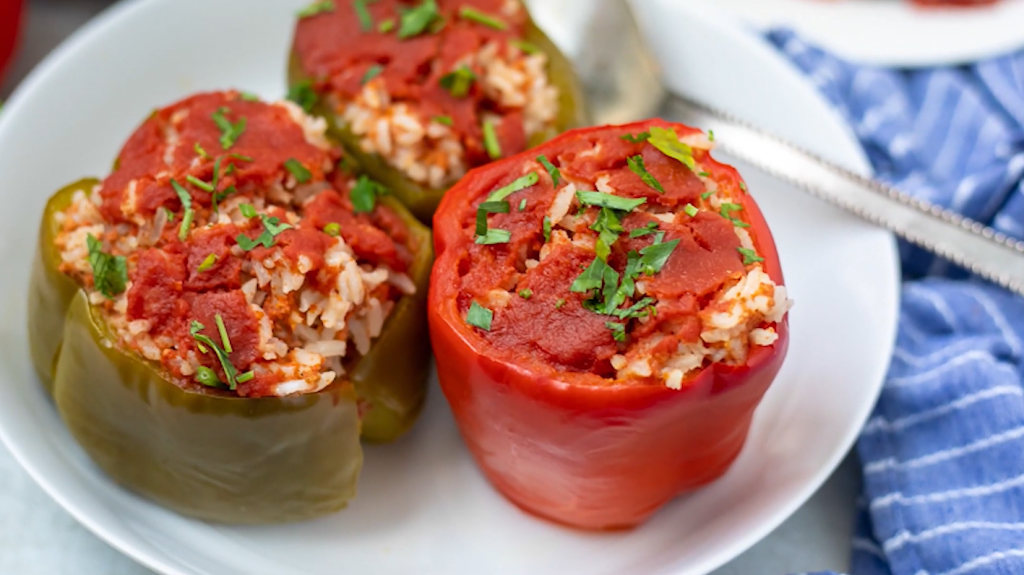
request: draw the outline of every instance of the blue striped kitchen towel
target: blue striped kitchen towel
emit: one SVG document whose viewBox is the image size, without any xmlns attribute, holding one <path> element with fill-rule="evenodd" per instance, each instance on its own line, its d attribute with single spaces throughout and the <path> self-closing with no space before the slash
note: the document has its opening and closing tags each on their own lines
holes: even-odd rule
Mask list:
<svg viewBox="0 0 1024 575">
<path fill-rule="evenodd" d="M 857 444 L 864 474 L 863 508 L 853 545 L 853 575 L 1024 575 L 1024 318 L 1024 299 L 972 278 L 940 259 L 908 245 L 900 245 L 905 280 L 896 350 L 882 395 Z M 879 177 L 919 197 L 952 209 L 1024 239 L 1024 52 L 961 67 L 908 71 L 853 65 L 808 44 L 787 29 L 770 32 L 769 39 L 809 77 L 855 129 Z"/>
</svg>

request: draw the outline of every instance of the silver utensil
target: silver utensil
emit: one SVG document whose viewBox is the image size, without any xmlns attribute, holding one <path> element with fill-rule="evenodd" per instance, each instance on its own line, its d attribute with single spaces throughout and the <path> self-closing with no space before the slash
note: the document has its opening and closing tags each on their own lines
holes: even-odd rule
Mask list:
<svg viewBox="0 0 1024 575">
<path fill-rule="evenodd" d="M 723 151 L 775 177 L 883 228 L 984 278 L 1024 296 L 1024 243 L 968 218 L 847 170 L 709 105 L 665 90 L 654 56 L 646 45 L 626 0 L 533 0 L 529 6 L 541 22 L 557 22 L 561 25 L 546 27 L 573 61 L 590 97 L 591 112 L 597 124 L 618 123 L 656 115 L 716 132 L 716 142 Z"/>
</svg>

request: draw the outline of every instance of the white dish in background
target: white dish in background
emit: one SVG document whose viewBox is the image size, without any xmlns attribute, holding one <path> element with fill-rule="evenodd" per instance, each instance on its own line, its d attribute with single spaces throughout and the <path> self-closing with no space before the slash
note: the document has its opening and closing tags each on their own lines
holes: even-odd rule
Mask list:
<svg viewBox="0 0 1024 575">
<path fill-rule="evenodd" d="M 1003 0 L 995 5 L 964 8 L 929 8 L 913 5 L 907 0 L 716 0 L 715 6 L 764 29 L 779 26 L 788 26 L 822 47 L 855 62 L 896 67 L 920 67 L 961 64 L 1000 55 L 1024 48 L 1024 0 Z M 692 3 L 706 3 L 706 0 L 685 0 Z"/>
<path fill-rule="evenodd" d="M 31 75 L 0 114 L 0 248 L 0 285 L 5 296 L 0 311 L 0 435 L 16 458 L 52 497 L 102 539 L 160 573 L 179 575 L 254 575 L 360 573 L 701 574 L 727 562 L 773 529 L 812 494 L 846 454 L 876 398 L 892 351 L 898 294 L 897 260 L 892 236 L 748 169 L 748 181 L 774 230 L 791 292 L 795 299 L 789 360 L 756 416 L 749 443 L 729 473 L 715 484 L 671 503 L 649 523 L 631 533 L 595 534 L 564 529 L 526 515 L 500 497 L 481 477 L 464 448 L 436 383 L 422 419 L 410 435 L 394 445 L 368 447 L 359 496 L 347 511 L 319 520 L 295 525 L 243 528 L 206 524 L 176 516 L 117 487 L 98 471 L 76 445 L 32 374 L 25 339 L 25 298 L 38 218 L 47 195 L 69 181 L 106 172 L 122 142 L 151 109 L 198 90 L 238 86 L 269 97 L 281 95 L 293 12 L 307 0 L 139 0 L 119 4 L 77 33 Z M 707 10 L 667 0 L 648 0 L 636 6 L 672 83 L 863 173 L 868 166 L 847 128 L 795 71 L 759 39 L 736 29 Z"/>
</svg>

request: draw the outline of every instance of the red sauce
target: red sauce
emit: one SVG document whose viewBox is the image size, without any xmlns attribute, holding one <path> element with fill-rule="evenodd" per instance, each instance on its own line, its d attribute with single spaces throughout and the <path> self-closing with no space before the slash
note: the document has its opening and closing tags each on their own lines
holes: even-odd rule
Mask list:
<svg viewBox="0 0 1024 575">
<path fill-rule="evenodd" d="M 629 332 L 634 339 L 660 332 L 666 354 L 682 342 L 695 342 L 700 335 L 700 305 L 726 283 L 745 272 L 733 222 L 706 208 L 693 217 L 676 217 L 672 222 L 661 221 L 646 211 L 679 213 L 687 203 L 699 205 L 706 186 L 694 171 L 647 144 L 624 141 L 622 128 L 610 127 L 577 132 L 575 138 L 563 138 L 500 165 L 476 170 L 460 183 L 460 207 L 438 211 L 446 218 L 456 217 L 462 226 L 464 244 L 444 248 L 455 253 L 461 282 L 457 305 L 464 316 L 473 302 L 488 302 L 488 294 L 496 289 L 513 292 L 507 306 L 495 309 L 490 331 L 476 330 L 498 353 L 529 356 L 562 371 L 582 372 L 615 377 L 608 360 L 621 350 L 606 322 L 616 319 L 584 308 L 585 294 L 571 292 L 569 288 L 596 256 L 593 249 L 569 243 L 557 244 L 544 241 L 543 221 L 557 193 L 549 175 L 533 158 L 543 152 L 565 177 L 583 190 L 595 190 L 597 178 L 606 178 L 615 195 L 648 200 L 642 209 L 627 214 L 621 222 L 625 231 L 614 244 L 607 262 L 622 276 L 629 251 L 640 251 L 654 242 L 653 233 L 630 239 L 629 232 L 655 221 L 665 234 L 663 241 L 680 240 L 661 271 L 653 276 L 641 276 L 647 295 L 656 299 L 656 314 L 647 322 L 630 321 Z M 509 195 L 510 213 L 489 215 L 489 227 L 510 231 L 509 243 L 482 246 L 474 243 L 477 206 L 493 191 L 530 172 L 537 172 L 541 179 L 536 185 Z M 705 150 L 693 149 L 694 160 L 714 173 L 706 174 L 731 195 L 744 196 L 734 171 L 712 161 Z M 664 186 L 665 194 L 658 193 L 627 166 L 627 157 L 642 155 L 647 171 Z M 581 232 L 594 223 L 597 207 L 586 210 L 587 219 L 575 229 Z M 527 273 L 526 259 L 541 261 Z M 697 131 L 675 126 L 681 136 Z M 645 296 L 637 292 L 622 308 Z M 538 256 L 545 243 L 550 251 L 543 259 Z M 528 289 L 529 298 L 516 295 Z M 517 209 L 524 198 L 525 209 Z"/>
<path fill-rule="evenodd" d="M 373 30 L 363 31 L 353 2 L 337 2 L 335 11 L 299 20 L 293 48 L 302 68 L 308 76 L 316 79 L 319 91 L 330 91 L 351 99 L 362 90 L 363 77 L 372 66 L 384 66 L 381 74 L 391 98 L 419 103 L 424 120 L 437 116 L 450 116 L 453 121 L 453 128 L 462 140 L 470 167 L 490 161 L 482 142 L 481 115 L 485 111 L 504 115 L 497 134 L 504 154 L 509 155 L 526 149 L 526 138 L 520 113 L 496 109 L 492 103 L 486 102 L 481 89 L 474 85 L 467 97 L 457 98 L 440 85 L 440 79 L 460 65 L 463 56 L 477 51 L 488 42 L 499 40 L 504 51 L 507 40 L 524 36 L 527 20 L 526 9 L 519 10 L 513 19 L 501 13 L 506 0 L 437 0 L 438 7 L 446 22 L 440 31 L 400 40 L 396 32 L 399 26 L 399 11 L 421 5 L 420 1 L 380 0 L 367 5 L 374 24 Z M 507 24 L 507 30 L 499 30 L 459 17 L 458 12 L 464 5 L 499 18 Z M 387 33 L 379 32 L 379 24 L 389 19 L 395 22 L 395 28 Z"/>
</svg>

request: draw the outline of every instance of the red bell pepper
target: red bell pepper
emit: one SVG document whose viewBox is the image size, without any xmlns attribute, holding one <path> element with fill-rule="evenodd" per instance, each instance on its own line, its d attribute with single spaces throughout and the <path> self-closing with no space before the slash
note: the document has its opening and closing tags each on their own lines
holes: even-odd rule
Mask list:
<svg viewBox="0 0 1024 575">
<path fill-rule="evenodd" d="M 592 375 L 545 365 L 525 350 L 519 359 L 487 341 L 466 319 L 466 297 L 461 292 L 466 256 L 475 239 L 465 222 L 476 214 L 479 202 L 501 182 L 524 173 L 524 167 L 541 154 L 554 159 L 584 138 L 595 136 L 618 144 L 622 135 L 642 133 L 654 126 L 675 129 L 680 136 L 696 134 L 698 130 L 656 119 L 623 126 L 573 130 L 533 150 L 472 171 L 446 195 L 434 219 L 436 259 L 429 292 L 429 324 L 441 385 L 467 446 L 490 482 L 511 501 L 527 511 L 563 524 L 590 529 L 628 528 L 640 524 L 677 495 L 710 482 L 724 474 L 741 451 L 756 407 L 781 367 L 788 344 L 787 320 L 772 325 L 779 337 L 771 346 L 753 346 L 744 365 L 711 363 L 688 373 L 680 390 L 663 385 L 609 380 L 597 385 Z M 743 192 L 737 199 L 765 271 L 778 286 L 784 281 L 770 230 L 753 199 Z M 700 165 L 719 186 L 746 190 L 734 168 L 717 163 L 701 150 Z M 512 213 L 521 199 L 512 200 Z"/>
<path fill-rule="evenodd" d="M 0 0 L 0 81 L 2 81 L 9 66 L 12 62 L 19 41 L 24 1 L 20 0 Z"/>
</svg>

